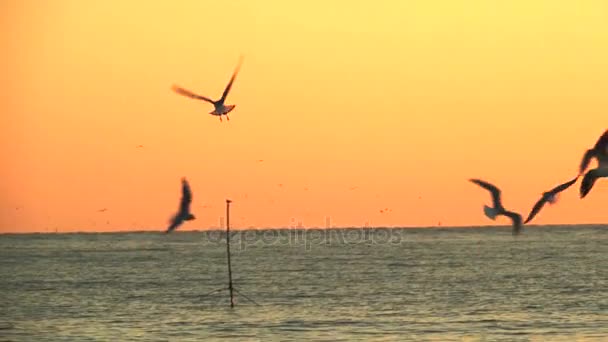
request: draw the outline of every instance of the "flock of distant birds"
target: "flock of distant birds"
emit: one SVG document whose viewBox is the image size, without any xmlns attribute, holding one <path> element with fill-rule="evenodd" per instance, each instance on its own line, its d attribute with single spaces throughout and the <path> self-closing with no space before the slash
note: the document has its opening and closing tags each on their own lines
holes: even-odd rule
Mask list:
<svg viewBox="0 0 608 342">
<path fill-rule="evenodd" d="M 608 130 L 606 130 L 593 147 L 586 151 L 581 162 L 578 175 L 573 179 L 557 186 L 549 191 L 543 193 L 530 212 L 526 220 L 522 222 L 522 216 L 518 213 L 506 210 L 502 203 L 500 189 L 494 185 L 481 179 L 470 179 L 470 181 L 489 191 L 492 197 L 492 207 L 484 205 L 484 212 L 487 217 L 494 220 L 501 215 L 512 219 L 513 231 L 514 236 L 520 233 L 524 224 L 528 223 L 538 214 L 545 204 L 555 204 L 560 193 L 575 184 L 579 177 L 584 174 L 580 189 L 580 197 L 584 198 L 589 192 L 598 178 L 608 177 Z M 220 99 L 216 100 L 197 94 L 176 85 L 171 88 L 178 94 L 194 99 L 201 100 L 212 103 L 215 109 L 208 113 L 217 117 L 222 121 L 222 116 L 229 120 L 228 114 L 234 109 L 236 105 L 226 105 L 225 101 L 232 87 L 234 81 L 240 69 L 243 59 L 242 55 Z M 182 194 L 178 212 L 173 216 L 165 233 L 169 233 L 176 229 L 185 221 L 194 220 L 195 216 L 190 211 L 190 206 L 192 199 L 192 192 L 186 178 L 182 178 Z M 598 166 L 585 173 L 593 159 L 597 160 Z"/>
</svg>

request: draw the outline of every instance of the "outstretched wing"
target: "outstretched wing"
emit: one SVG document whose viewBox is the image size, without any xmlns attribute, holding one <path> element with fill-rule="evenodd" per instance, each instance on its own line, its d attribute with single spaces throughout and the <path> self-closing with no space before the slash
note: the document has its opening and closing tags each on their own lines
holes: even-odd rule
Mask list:
<svg viewBox="0 0 608 342">
<path fill-rule="evenodd" d="M 202 100 L 214 104 L 214 101 L 204 96 L 196 94 L 190 91 L 175 85 L 172 85 L 172 90 L 179 94 L 190 98 Z"/>
<path fill-rule="evenodd" d="M 547 201 L 547 197 L 543 196 L 537 202 L 534 206 L 532 210 L 529 214 L 527 219 L 526 219 L 524 223 L 526 224 L 532 220 L 538 213 L 542 208 Z"/>
<path fill-rule="evenodd" d="M 586 173 L 581 183 L 580 190 L 580 198 L 584 198 L 590 191 L 594 184 L 597 178 L 595 172 L 595 170 L 590 170 L 590 171 Z"/>
<path fill-rule="evenodd" d="M 594 147 L 595 150 L 605 152 L 603 153 L 608 153 L 606 149 L 608 148 L 608 130 L 606 130 L 600 138 L 599 138 Z"/>
<path fill-rule="evenodd" d="M 169 233 L 176 229 L 177 227 L 181 225 L 183 221 L 180 214 L 179 213 L 173 217 L 170 222 L 170 225 L 165 232 L 165 233 Z"/>
<path fill-rule="evenodd" d="M 192 199 L 192 193 L 188 182 L 186 178 L 182 178 L 182 196 L 180 204 L 180 214 L 183 215 L 189 213 L 189 209 Z"/>
<path fill-rule="evenodd" d="M 229 92 L 236 77 L 239 72 L 243 60 L 243 56 L 241 56 L 233 74 L 228 84 L 225 89 L 219 102 L 224 102 Z"/>
<path fill-rule="evenodd" d="M 501 191 L 495 186 L 489 183 L 482 180 L 476 179 L 470 179 L 470 181 L 478 185 L 491 192 L 493 203 L 493 207 L 496 208 L 502 208 L 501 200 L 500 197 Z"/>
<path fill-rule="evenodd" d="M 517 235 L 521 232 L 522 226 L 522 218 L 520 214 L 508 211 L 503 214 L 508 217 L 512 220 L 513 226 L 513 235 Z"/>
<path fill-rule="evenodd" d="M 579 176 L 577 174 L 577 177 L 552 189 L 550 192 L 551 193 L 554 195 L 555 195 L 565 190 L 571 186 L 577 181 Z"/>
</svg>

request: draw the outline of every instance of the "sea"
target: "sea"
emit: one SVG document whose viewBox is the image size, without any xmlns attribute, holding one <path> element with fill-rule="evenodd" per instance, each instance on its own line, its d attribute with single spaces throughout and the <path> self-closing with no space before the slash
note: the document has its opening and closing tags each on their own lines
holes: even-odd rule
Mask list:
<svg viewBox="0 0 608 342">
<path fill-rule="evenodd" d="M 221 231 L 175 232 L 16 234 L 0 234 L 0 341 L 441 341 L 608 341 L 608 225 L 529 226 L 518 236 L 512 236 L 510 227 L 309 229 L 247 230 L 231 232 L 230 241 L 234 307 L 230 306 L 226 233 Z"/>
</svg>

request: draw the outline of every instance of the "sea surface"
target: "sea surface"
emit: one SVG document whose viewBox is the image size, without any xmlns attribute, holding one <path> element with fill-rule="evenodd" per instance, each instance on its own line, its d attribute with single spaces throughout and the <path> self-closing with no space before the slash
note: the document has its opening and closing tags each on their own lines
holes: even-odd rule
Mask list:
<svg viewBox="0 0 608 342">
<path fill-rule="evenodd" d="M 231 309 L 229 303 L 225 234 L 218 231 L 165 234 L 151 232 L 125 233 L 0 235 L 0 341 L 211 341 L 215 340 L 282 341 L 322 340 L 337 341 L 608 341 L 608 226 L 526 227 L 521 236 L 513 237 L 509 227 L 463 228 L 298 230 L 294 229 L 233 232 L 231 237 L 232 267 L 235 289 L 235 307 Z"/>
</svg>

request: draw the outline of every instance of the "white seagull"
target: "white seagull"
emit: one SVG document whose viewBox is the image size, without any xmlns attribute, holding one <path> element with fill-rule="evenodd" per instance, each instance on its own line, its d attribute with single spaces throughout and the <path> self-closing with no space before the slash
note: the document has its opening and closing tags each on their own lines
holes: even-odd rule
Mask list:
<svg viewBox="0 0 608 342">
<path fill-rule="evenodd" d="M 597 179 L 603 177 L 608 177 L 608 130 L 606 130 L 596 143 L 592 149 L 587 150 L 582 160 L 579 172 L 581 174 L 586 170 L 592 158 L 596 158 L 598 162 L 597 168 L 588 171 L 583 178 L 580 189 L 580 198 L 584 198 L 590 191 Z"/>
<path fill-rule="evenodd" d="M 565 190 L 574 184 L 578 179 L 578 174 L 577 177 L 565 183 L 558 186 L 547 192 L 544 192 L 541 197 L 534 206 L 530 213 L 528 217 L 524 222 L 525 225 L 534 218 L 542 208 L 546 202 L 551 205 L 557 203 L 559 193 Z"/>
<path fill-rule="evenodd" d="M 190 206 L 192 198 L 191 190 L 188 182 L 186 178 L 182 178 L 182 197 L 180 203 L 179 210 L 170 221 L 170 225 L 165 233 L 169 233 L 177 228 L 185 221 L 194 220 L 195 216 L 190 213 Z"/>
<path fill-rule="evenodd" d="M 492 195 L 493 207 L 489 207 L 486 205 L 484 205 L 484 212 L 487 217 L 495 221 L 496 216 L 501 215 L 508 217 L 512 220 L 513 228 L 513 235 L 516 235 L 520 233 L 522 226 L 522 218 L 520 214 L 514 212 L 508 211 L 504 208 L 501 202 L 501 191 L 495 186 L 489 183 L 482 180 L 476 179 L 470 179 L 470 181 L 476 184 L 489 191 Z"/>
<path fill-rule="evenodd" d="M 243 57 L 241 56 L 234 72 L 220 99 L 216 101 L 204 96 L 196 94 L 190 91 L 175 85 L 172 86 L 172 89 L 177 93 L 184 96 L 205 101 L 210 103 L 214 105 L 214 109 L 211 113 L 210 111 L 209 114 L 219 116 L 220 121 L 222 121 L 222 115 L 226 115 L 228 121 L 229 119 L 228 114 L 234 109 L 236 105 L 227 105 L 224 103 L 228 94 L 237 75 L 240 69 L 242 63 Z"/>
</svg>

